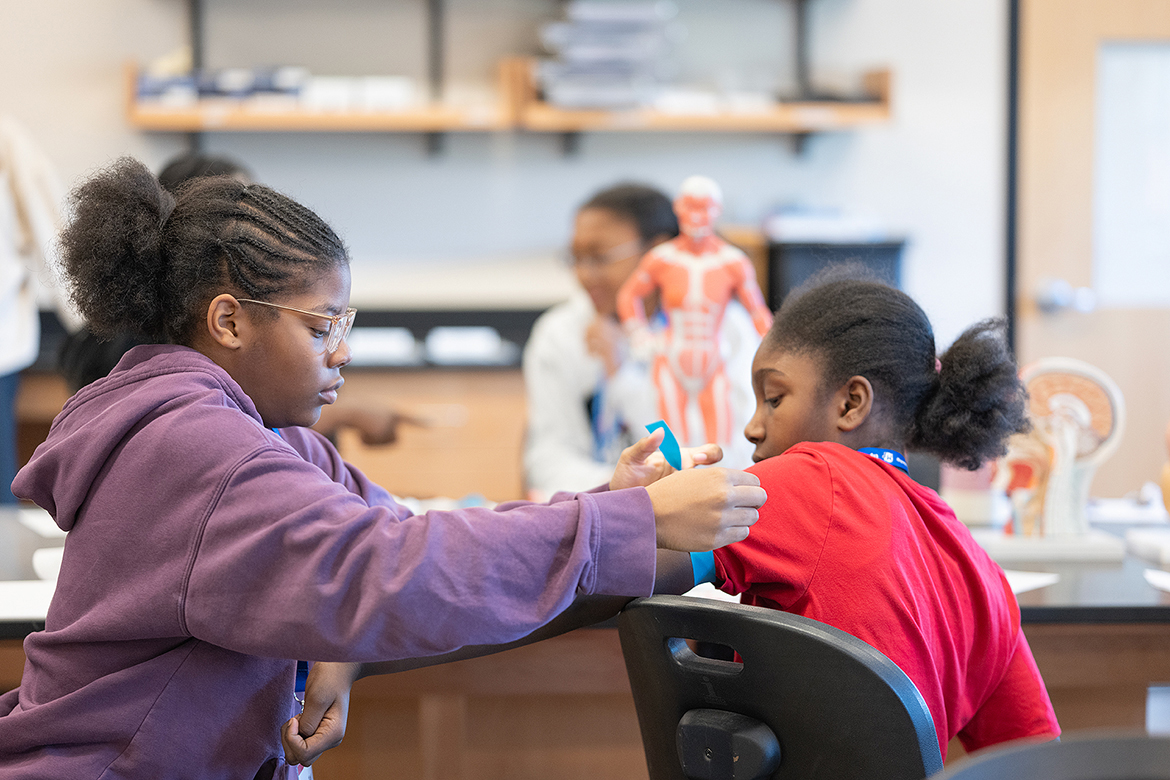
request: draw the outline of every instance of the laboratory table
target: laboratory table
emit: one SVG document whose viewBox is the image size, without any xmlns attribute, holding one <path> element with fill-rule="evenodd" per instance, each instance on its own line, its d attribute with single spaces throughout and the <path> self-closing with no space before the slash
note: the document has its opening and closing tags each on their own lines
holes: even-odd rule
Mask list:
<svg viewBox="0 0 1170 780">
<path fill-rule="evenodd" d="M 1159 566 L 1129 555 L 1119 563 L 1012 562 L 1007 568 L 1058 573 L 1061 577 L 1055 584 L 1018 595 L 1024 628 L 1063 727 L 1069 729 L 1145 726 L 1147 691 L 1151 685 L 1170 685 L 1170 594 L 1152 587 L 1144 578 L 1144 570 Z M 1124 533 L 1124 526 L 1113 526 L 1104 530 Z"/>
<path fill-rule="evenodd" d="M 614 627 L 589 628 L 502 654 L 359 681 L 354 688 L 346 741 L 319 761 L 317 777 L 454 778 L 646 778 L 635 713 Z M 1008 568 L 1059 573 L 1057 583 L 1018 595 L 1024 627 L 1065 731 L 1104 727 L 1141 727 L 1145 722 L 1147 688 L 1170 683 L 1170 595 L 1148 585 L 1142 573 L 1153 565 L 1129 556 L 1121 563 L 1011 563 Z M 31 563 L 33 550 L 63 544 L 61 538 L 44 538 L 20 523 L 14 510 L 0 509 L 0 580 L 35 579 Z M 44 626 L 35 616 L 0 620 L 0 690 L 18 685 L 23 663 L 20 638 Z"/>
</svg>

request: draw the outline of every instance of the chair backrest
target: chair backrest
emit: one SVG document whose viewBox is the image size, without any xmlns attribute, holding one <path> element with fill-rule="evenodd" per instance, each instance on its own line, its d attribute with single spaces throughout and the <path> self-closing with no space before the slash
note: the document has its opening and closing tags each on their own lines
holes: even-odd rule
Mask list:
<svg viewBox="0 0 1170 780">
<path fill-rule="evenodd" d="M 981 751 L 957 762 L 931 780 L 1170 780 L 1170 737 L 1131 733 L 1084 733 L 1064 737 L 1059 741 L 1033 742 L 1016 742 Z"/>
<path fill-rule="evenodd" d="M 618 617 L 619 632 L 638 716 L 651 780 L 789 778 L 920 780 L 943 768 L 931 713 L 913 683 L 895 664 L 867 643 L 821 622 L 773 610 L 703 599 L 674 596 L 657 596 L 633 601 Z M 695 655 L 685 640 L 724 645 L 736 650 L 743 663 L 716 660 Z M 770 749 L 755 722 L 767 727 L 779 748 L 779 762 L 756 754 Z M 720 713 L 736 713 L 742 720 L 719 723 Z"/>
</svg>

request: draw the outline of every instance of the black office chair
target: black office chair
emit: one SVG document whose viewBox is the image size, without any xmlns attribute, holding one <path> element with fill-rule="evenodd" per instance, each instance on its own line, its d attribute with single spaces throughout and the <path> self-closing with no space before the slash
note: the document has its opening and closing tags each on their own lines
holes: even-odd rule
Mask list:
<svg viewBox="0 0 1170 780">
<path fill-rule="evenodd" d="M 930 780 L 1170 780 L 1170 736 L 1153 737 L 1142 733 L 1084 733 L 1064 737 L 1059 741 L 1008 743 L 1001 747 L 987 749 L 956 762 L 948 769 Z"/>
<path fill-rule="evenodd" d="M 636 706 L 651 780 L 733 780 L 829 778 L 836 780 L 920 780 L 943 768 L 934 724 L 926 704 L 910 679 L 882 653 L 851 635 L 817 621 L 769 609 L 677 596 L 657 596 L 632 602 L 618 617 L 619 633 Z M 737 650 L 742 663 L 699 657 L 685 640 L 721 644 Z"/>
</svg>

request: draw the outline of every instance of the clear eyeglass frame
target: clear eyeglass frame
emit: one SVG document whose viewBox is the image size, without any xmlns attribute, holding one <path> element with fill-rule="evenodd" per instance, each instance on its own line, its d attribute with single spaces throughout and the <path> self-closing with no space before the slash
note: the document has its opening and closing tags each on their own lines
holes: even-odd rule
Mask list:
<svg viewBox="0 0 1170 780">
<path fill-rule="evenodd" d="M 335 352 L 350 333 L 352 329 L 357 310 L 353 308 L 347 308 L 342 314 L 332 315 L 326 313 L 316 312 L 254 299 L 236 298 L 241 302 L 253 303 L 294 312 L 330 321 L 329 328 L 327 332 L 325 346 L 328 353 Z"/>
<path fill-rule="evenodd" d="M 634 239 L 611 248 L 603 252 L 590 255 L 576 255 L 569 249 L 565 250 L 564 261 L 569 267 L 574 268 L 580 267 L 592 270 L 598 270 L 614 263 L 626 260 L 644 253 L 645 247 L 643 241 Z"/>
</svg>

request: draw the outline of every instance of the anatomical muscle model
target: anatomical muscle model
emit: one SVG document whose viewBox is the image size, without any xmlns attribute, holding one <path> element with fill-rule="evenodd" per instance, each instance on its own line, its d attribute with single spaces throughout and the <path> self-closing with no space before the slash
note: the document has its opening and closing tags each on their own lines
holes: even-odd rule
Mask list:
<svg viewBox="0 0 1170 780">
<path fill-rule="evenodd" d="M 658 393 L 659 412 L 686 447 L 709 441 L 725 445 L 733 440 L 730 388 L 719 346 L 719 335 L 726 306 L 736 296 L 747 309 L 759 334 L 765 334 L 773 319 L 765 303 L 748 256 L 716 235 L 713 226 L 722 209 L 722 194 L 717 184 L 706 177 L 694 176 L 685 180 L 673 204 L 681 235 L 649 251 L 618 293 L 617 310 L 630 339 L 633 355 L 652 364 L 653 380 Z M 664 332 L 655 335 L 649 328 L 644 299 L 657 291 L 667 323 Z M 687 409 L 696 403 L 704 431 L 690 430 Z"/>
</svg>

